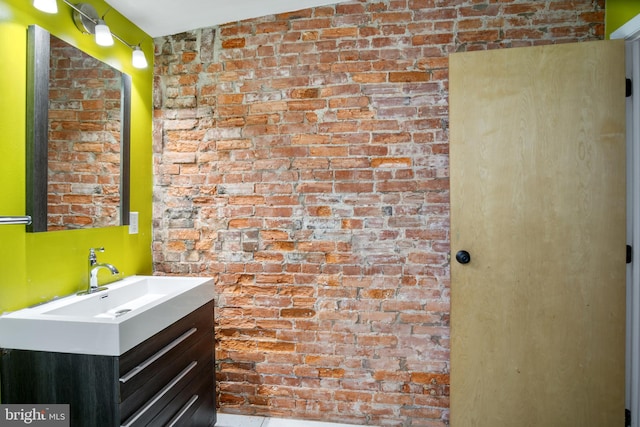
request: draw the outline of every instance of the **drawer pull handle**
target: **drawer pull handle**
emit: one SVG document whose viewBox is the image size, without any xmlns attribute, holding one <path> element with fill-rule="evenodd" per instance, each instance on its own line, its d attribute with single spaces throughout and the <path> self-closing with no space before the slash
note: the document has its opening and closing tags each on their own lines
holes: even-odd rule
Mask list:
<svg viewBox="0 0 640 427">
<path fill-rule="evenodd" d="M 197 328 L 192 328 L 176 339 L 163 348 L 141 364 L 137 366 L 130 371 L 124 376 L 119 379 L 120 383 L 125 383 L 156 361 L 196 332 L 197 332 Z"/>
<path fill-rule="evenodd" d="M 168 384 L 158 393 L 143 407 L 132 416 L 122 427 L 130 427 L 145 413 L 166 394 L 181 380 L 197 365 L 197 361 L 193 361 L 182 371 Z"/>
<path fill-rule="evenodd" d="M 180 420 L 184 415 L 193 405 L 198 399 L 199 395 L 194 395 L 183 407 L 175 417 L 171 420 L 167 426 L 168 427 L 174 427 Z"/>
</svg>

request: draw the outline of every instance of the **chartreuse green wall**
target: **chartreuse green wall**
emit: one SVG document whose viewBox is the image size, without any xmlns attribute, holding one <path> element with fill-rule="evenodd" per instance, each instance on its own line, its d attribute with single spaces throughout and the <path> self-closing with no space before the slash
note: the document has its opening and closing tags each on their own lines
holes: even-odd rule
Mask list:
<svg viewBox="0 0 640 427">
<path fill-rule="evenodd" d="M 101 47 L 95 44 L 92 36 L 80 32 L 73 23 L 71 9 L 58 0 L 59 13 L 53 16 L 34 9 L 30 0 L 0 0 L 0 215 L 25 215 L 25 158 L 26 62 L 27 30 L 29 25 L 35 24 L 131 76 L 132 80 L 131 153 L 131 210 L 139 213 L 139 234 L 130 235 L 126 226 L 97 229 L 27 233 L 25 225 L 0 225 L 0 313 L 15 310 L 59 296 L 71 294 L 88 285 L 87 260 L 89 248 L 104 246 L 106 251 L 98 255 L 99 261 L 112 263 L 120 269 L 122 276 L 151 273 L 152 175 L 152 99 L 153 77 L 153 40 L 113 9 L 108 12 L 105 19 L 113 32 L 132 44 L 140 43 L 149 63 L 148 69 L 140 70 L 131 67 L 131 50 L 117 41 L 110 47 Z M 93 5 L 101 16 L 110 8 L 103 0 L 83 0 Z M 112 280 L 107 272 L 99 278 L 106 281 Z"/>
<path fill-rule="evenodd" d="M 606 0 L 605 7 L 605 30 L 607 38 L 613 32 L 640 13 L 640 0 Z"/>
</svg>

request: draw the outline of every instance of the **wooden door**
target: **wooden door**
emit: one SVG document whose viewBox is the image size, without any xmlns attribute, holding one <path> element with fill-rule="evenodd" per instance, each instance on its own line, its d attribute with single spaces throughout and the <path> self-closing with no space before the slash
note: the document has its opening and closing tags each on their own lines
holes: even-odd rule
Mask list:
<svg viewBox="0 0 640 427">
<path fill-rule="evenodd" d="M 539 47 L 453 54 L 450 58 L 450 134 L 452 278 L 451 305 L 451 427 L 484 426 L 607 427 L 624 426 L 625 334 L 625 144 L 624 43 L 604 41 Z M 454 259 L 459 250 L 468 250 L 472 261 L 465 265 Z"/>
</svg>

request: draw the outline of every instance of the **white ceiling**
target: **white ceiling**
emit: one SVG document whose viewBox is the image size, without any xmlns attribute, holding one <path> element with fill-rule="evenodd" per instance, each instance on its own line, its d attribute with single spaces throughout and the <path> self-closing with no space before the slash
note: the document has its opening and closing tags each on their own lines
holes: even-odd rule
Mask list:
<svg viewBox="0 0 640 427">
<path fill-rule="evenodd" d="M 251 18 L 255 18 L 279 13 L 295 11 L 323 5 L 339 3 L 339 0 L 106 0 L 106 2 L 152 37 L 156 37 L 175 34 L 200 28 L 209 27 Z"/>
</svg>

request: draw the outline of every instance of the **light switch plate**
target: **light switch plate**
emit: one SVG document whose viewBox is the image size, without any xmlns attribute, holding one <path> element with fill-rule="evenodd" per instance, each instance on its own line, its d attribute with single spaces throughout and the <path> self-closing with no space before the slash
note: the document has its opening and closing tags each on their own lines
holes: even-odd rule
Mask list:
<svg viewBox="0 0 640 427">
<path fill-rule="evenodd" d="M 129 225 L 129 234 L 138 234 L 138 212 L 130 212 Z"/>
</svg>

